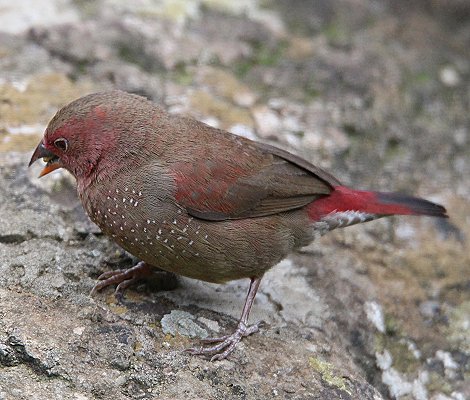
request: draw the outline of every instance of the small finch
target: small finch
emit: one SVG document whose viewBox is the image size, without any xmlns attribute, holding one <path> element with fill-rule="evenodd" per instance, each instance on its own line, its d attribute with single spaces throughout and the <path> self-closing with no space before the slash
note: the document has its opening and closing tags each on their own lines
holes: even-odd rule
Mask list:
<svg viewBox="0 0 470 400">
<path fill-rule="evenodd" d="M 65 168 L 76 178 L 78 194 L 87 213 L 106 235 L 142 261 L 132 268 L 103 273 L 94 291 L 117 284 L 116 292 L 120 293 L 134 281 L 149 274 L 155 267 L 191 278 L 218 283 L 244 278 L 250 279 L 250 286 L 238 325 L 232 334 L 207 340 L 208 346 L 188 349 L 189 353 L 211 355 L 213 360 L 226 359 L 242 338 L 258 331 L 258 324 L 248 325 L 249 314 L 264 273 L 296 249 L 309 244 L 314 238 L 334 229 L 393 215 L 424 215 L 447 218 L 445 207 L 423 199 L 395 193 L 354 190 L 344 186 L 329 173 L 286 151 L 240 137 L 189 118 L 169 114 L 143 97 L 119 91 L 110 91 L 90 95 L 77 99 L 57 112 L 31 158 L 30 165 L 41 157 L 46 163 L 40 177 L 58 168 Z"/>
</svg>

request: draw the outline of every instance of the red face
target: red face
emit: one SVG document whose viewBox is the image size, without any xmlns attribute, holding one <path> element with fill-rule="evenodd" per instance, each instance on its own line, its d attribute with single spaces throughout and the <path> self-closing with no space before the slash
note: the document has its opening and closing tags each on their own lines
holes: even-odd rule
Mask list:
<svg viewBox="0 0 470 400">
<path fill-rule="evenodd" d="M 80 98 L 70 103 L 57 112 L 49 123 L 43 139 L 36 149 L 30 161 L 30 165 L 41 157 L 47 164 L 40 174 L 43 176 L 59 168 L 65 168 L 74 175 L 77 180 L 95 177 L 102 171 L 107 175 L 116 170 L 117 166 L 131 154 L 135 155 L 137 151 L 145 151 L 147 142 L 146 137 L 151 130 L 147 129 L 147 124 L 160 115 L 152 104 L 142 97 L 118 91 L 111 91 L 91 94 Z"/>
<path fill-rule="evenodd" d="M 41 172 L 39 176 L 41 177 L 55 170 L 64 166 L 61 159 L 62 155 L 67 152 L 69 148 L 69 143 L 68 139 L 64 138 L 56 138 L 53 143 L 45 143 L 44 139 L 40 142 L 32 156 L 29 166 L 37 160 L 37 159 L 42 158 L 46 165 Z"/>
<path fill-rule="evenodd" d="M 68 119 L 52 120 L 47 128 L 43 139 L 37 147 L 31 158 L 30 165 L 40 158 L 47 163 L 39 175 L 41 177 L 59 168 L 65 168 L 77 178 L 87 174 L 94 168 L 96 162 L 100 156 L 103 140 L 98 140 L 108 136 L 103 133 L 106 131 L 106 124 L 104 120 L 106 115 L 100 107 L 94 107 L 87 113 L 79 117 L 73 116 Z"/>
</svg>

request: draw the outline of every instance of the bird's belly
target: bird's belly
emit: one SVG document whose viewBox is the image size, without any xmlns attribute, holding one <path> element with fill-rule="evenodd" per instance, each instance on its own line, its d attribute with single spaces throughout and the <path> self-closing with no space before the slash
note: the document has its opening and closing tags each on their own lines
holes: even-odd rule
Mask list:
<svg viewBox="0 0 470 400">
<path fill-rule="evenodd" d="M 230 230 L 223 229 L 220 222 L 215 223 L 200 221 L 186 215 L 176 213 L 168 218 L 161 220 L 146 219 L 142 222 L 136 222 L 132 225 L 124 224 L 117 226 L 121 234 L 117 233 L 115 225 L 101 226 L 104 233 L 110 236 L 122 247 L 133 255 L 150 264 L 174 273 L 196 279 L 219 283 L 231 280 L 262 275 L 266 270 L 285 256 L 271 252 L 264 254 L 247 238 L 236 240 L 230 235 Z M 214 224 L 218 224 L 217 232 L 213 232 Z"/>
<path fill-rule="evenodd" d="M 124 191 L 115 193 L 108 190 L 104 200 L 96 203 L 86 197 L 82 198 L 82 202 L 91 219 L 99 226 L 102 231 L 128 252 L 150 264 L 175 273 L 192 278 L 213 282 L 223 282 L 236 279 L 260 276 L 268 269 L 281 260 L 295 247 L 295 239 L 292 229 L 284 223 L 283 217 L 265 217 L 250 219 L 219 221 L 204 221 L 188 215 L 185 210 L 173 203 L 159 202 L 154 199 L 150 202 L 141 191 Z"/>
</svg>

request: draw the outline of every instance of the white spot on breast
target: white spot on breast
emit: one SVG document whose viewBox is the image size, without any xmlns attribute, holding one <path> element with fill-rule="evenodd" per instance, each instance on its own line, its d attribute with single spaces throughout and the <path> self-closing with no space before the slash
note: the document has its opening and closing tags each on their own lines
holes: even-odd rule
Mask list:
<svg viewBox="0 0 470 400">
<path fill-rule="evenodd" d="M 137 200 L 134 204 L 134 207 L 137 207 L 138 203 L 138 202 Z"/>
</svg>

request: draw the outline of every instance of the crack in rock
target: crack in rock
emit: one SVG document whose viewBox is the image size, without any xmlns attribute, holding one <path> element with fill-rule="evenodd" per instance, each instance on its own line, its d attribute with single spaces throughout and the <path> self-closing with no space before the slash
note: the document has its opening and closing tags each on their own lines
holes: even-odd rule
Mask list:
<svg viewBox="0 0 470 400">
<path fill-rule="evenodd" d="M 55 370 L 58 364 L 57 360 L 43 360 L 31 353 L 26 344 L 22 340 L 22 339 L 13 334 L 8 337 L 8 346 L 5 346 L 10 357 L 10 362 L 16 362 L 16 365 L 21 364 L 28 366 L 38 375 L 43 375 L 49 377 L 63 377 L 59 372 Z"/>
</svg>

